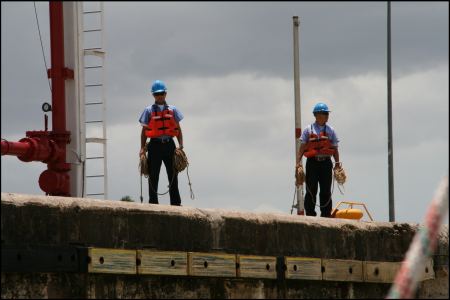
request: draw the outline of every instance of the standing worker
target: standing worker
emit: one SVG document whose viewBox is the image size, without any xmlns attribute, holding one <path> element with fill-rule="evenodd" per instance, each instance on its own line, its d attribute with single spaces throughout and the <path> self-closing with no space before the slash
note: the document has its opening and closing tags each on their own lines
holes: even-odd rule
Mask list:
<svg viewBox="0 0 450 300">
<path fill-rule="evenodd" d="M 331 158 L 333 155 L 335 162 L 335 171 L 342 167 L 339 161 L 338 140 L 336 133 L 332 127 L 326 124 L 329 116 L 329 110 L 327 105 L 323 103 L 317 103 L 313 110 L 316 122 L 305 128 L 300 138 L 301 144 L 298 155 L 297 174 L 302 174 L 297 178 L 302 178 L 298 184 L 302 184 L 303 178 L 306 178 L 306 193 L 304 201 L 305 212 L 307 216 L 316 216 L 315 208 L 318 183 L 320 186 L 320 203 L 321 217 L 330 217 L 332 208 L 331 189 L 333 164 Z M 306 176 L 304 176 L 303 169 L 301 162 L 303 155 L 307 157 L 306 166 Z"/>
<path fill-rule="evenodd" d="M 139 119 L 142 126 L 141 137 L 141 148 L 139 154 L 141 158 L 145 153 L 146 139 L 150 138 L 148 145 L 148 156 L 149 176 L 148 180 L 149 184 L 149 203 L 158 204 L 158 193 L 157 195 L 159 177 L 162 161 L 164 163 L 167 173 L 169 184 L 170 203 L 177 206 L 181 206 L 181 200 L 178 188 L 178 183 L 177 174 L 174 170 L 173 165 L 173 159 L 176 146 L 173 137 L 177 137 L 180 151 L 183 147 L 183 140 L 182 131 L 179 122 L 183 119 L 183 115 L 174 105 L 168 105 L 166 101 L 167 89 L 165 84 L 161 80 L 157 80 L 152 84 L 151 93 L 155 99 L 155 103 L 145 108 Z"/>
</svg>

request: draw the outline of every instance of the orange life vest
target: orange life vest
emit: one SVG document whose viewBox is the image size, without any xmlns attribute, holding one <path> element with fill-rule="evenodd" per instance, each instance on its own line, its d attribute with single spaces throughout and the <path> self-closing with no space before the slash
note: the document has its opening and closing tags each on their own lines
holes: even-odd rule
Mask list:
<svg viewBox="0 0 450 300">
<path fill-rule="evenodd" d="M 179 135 L 179 128 L 175 120 L 173 110 L 170 110 L 167 104 L 162 111 L 156 111 L 156 108 L 152 108 L 151 117 L 148 124 L 148 127 L 145 132 L 147 137 L 154 138 L 159 137 L 165 135 L 174 137 Z"/>
<path fill-rule="evenodd" d="M 320 132 L 319 136 L 313 133 L 313 127 L 311 124 L 311 131 L 308 143 L 306 145 L 304 156 L 308 158 L 317 156 L 318 155 L 332 155 L 335 153 L 335 149 L 326 133 L 326 124 L 322 132 Z"/>
</svg>

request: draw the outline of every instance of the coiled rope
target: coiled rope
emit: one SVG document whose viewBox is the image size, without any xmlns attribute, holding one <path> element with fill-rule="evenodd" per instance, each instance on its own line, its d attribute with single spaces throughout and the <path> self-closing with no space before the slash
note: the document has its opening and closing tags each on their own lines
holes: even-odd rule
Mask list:
<svg viewBox="0 0 450 300">
<path fill-rule="evenodd" d="M 339 168 L 335 169 L 334 170 L 334 177 L 337 183 L 338 183 L 338 187 L 342 195 L 343 194 L 345 194 L 341 191 L 340 187 L 342 186 L 344 189 L 345 191 L 344 184 L 345 183 L 347 177 L 345 172 L 342 166 L 342 164 Z"/>
<path fill-rule="evenodd" d="M 433 199 L 426 213 L 424 221 L 424 226 L 420 227 L 417 233 L 416 233 L 400 269 L 397 274 L 394 282 L 387 296 L 388 299 L 398 299 L 413 298 L 424 267 L 428 258 L 433 254 L 437 243 L 437 238 L 441 224 L 447 213 L 448 209 L 448 175 L 441 180 Z"/>
<path fill-rule="evenodd" d="M 335 180 L 338 184 L 338 188 L 342 196 L 343 194 L 344 196 L 345 188 L 343 193 L 340 187 L 342 186 L 344 188 L 343 184 L 345 183 L 346 179 L 345 171 L 344 170 L 341 165 L 341 167 L 333 170 L 333 176 L 332 187 L 329 199 L 327 201 L 324 205 L 317 205 L 316 203 L 317 201 L 314 203 L 316 207 L 323 208 L 329 205 L 329 204 L 332 200 L 332 196 L 334 192 Z M 312 199 L 314 199 L 314 197 L 311 192 L 309 187 L 305 182 L 307 192 L 310 194 Z"/>
<path fill-rule="evenodd" d="M 176 148 L 178 149 L 175 149 L 173 166 L 174 164 L 174 172 L 179 173 L 186 169 L 187 176 L 188 178 L 188 182 L 190 190 L 190 197 L 193 201 L 195 197 L 195 196 L 192 189 L 192 185 L 190 180 L 189 171 L 188 173 L 189 163 L 187 157 L 185 153 L 182 149 Z"/>
<path fill-rule="evenodd" d="M 142 176 L 145 176 L 143 177 L 148 178 L 149 174 L 148 161 L 146 152 L 144 152 L 144 154 L 140 156 L 139 164 L 138 169 L 139 167 L 140 179 L 140 199 L 141 203 L 143 203 L 142 188 Z M 145 147 L 146 149 L 147 147 L 147 143 Z"/>
<path fill-rule="evenodd" d="M 333 170 L 333 176 L 332 187 L 329 199 L 327 201 L 324 205 L 316 205 L 317 201 L 314 201 L 314 205 L 317 207 L 322 208 L 326 207 L 330 202 L 332 200 L 332 196 L 334 192 L 334 181 L 338 182 L 338 189 L 343 196 L 345 192 L 344 184 L 347 177 L 341 163 L 341 167 Z M 305 179 L 306 177 L 302 165 L 296 165 L 296 171 L 295 175 L 296 179 L 296 187 L 305 183 L 306 190 L 311 196 L 313 200 L 314 198 L 311 192 L 309 186 L 306 184 Z M 291 215 L 293 210 L 295 199 L 295 188 L 294 190 L 293 203 L 291 209 Z M 344 193 L 341 189 L 341 185 L 344 190 Z"/>
<path fill-rule="evenodd" d="M 188 182 L 190 190 L 190 197 L 193 201 L 196 198 L 193 192 L 189 174 L 188 171 L 189 163 L 187 157 L 185 153 L 182 149 L 177 148 L 174 152 L 173 163 L 173 168 L 174 170 L 173 175 L 168 186 L 168 190 L 163 193 L 157 193 L 154 189 L 151 183 L 151 180 L 149 181 L 151 190 L 158 195 L 164 195 L 168 193 L 175 177 L 179 173 L 186 169 L 187 171 Z M 144 154 L 140 156 L 139 165 L 139 169 L 141 181 L 141 192 L 140 197 L 141 203 L 143 202 L 142 191 L 142 176 L 148 179 L 149 175 L 149 170 L 147 153 L 145 151 Z"/>
</svg>

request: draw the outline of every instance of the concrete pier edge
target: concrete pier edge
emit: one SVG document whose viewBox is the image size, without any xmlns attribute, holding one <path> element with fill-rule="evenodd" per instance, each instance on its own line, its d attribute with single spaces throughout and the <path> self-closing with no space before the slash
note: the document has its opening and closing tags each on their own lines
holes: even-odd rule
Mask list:
<svg viewBox="0 0 450 300">
<path fill-rule="evenodd" d="M 174 251 L 222 252 L 265 256 L 294 256 L 368 261 L 401 262 L 419 225 L 415 223 L 364 222 L 270 213 L 256 213 L 214 209 L 204 209 L 103 200 L 2 193 L 1 198 L 2 206 L 1 213 L 2 247 L 15 246 L 56 246 L 79 245 L 90 247 L 125 249 L 153 249 Z M 55 296 L 93 298 L 101 297 L 128 298 L 294 298 L 302 297 L 357 298 L 385 297 L 391 284 L 339 282 L 252 279 L 202 278 L 171 276 L 132 276 L 105 274 L 69 273 L 11 273 L 2 271 L 2 298 L 46 298 Z M 426 298 L 448 298 L 448 226 L 442 226 L 433 260 L 436 278 L 422 282 L 417 295 Z"/>
</svg>

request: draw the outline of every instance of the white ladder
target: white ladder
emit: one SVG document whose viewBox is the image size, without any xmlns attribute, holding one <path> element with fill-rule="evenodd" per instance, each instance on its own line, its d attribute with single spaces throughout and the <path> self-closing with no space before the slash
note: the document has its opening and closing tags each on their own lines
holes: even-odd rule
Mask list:
<svg viewBox="0 0 450 300">
<path fill-rule="evenodd" d="M 85 101 L 84 106 L 85 114 L 85 118 L 84 122 L 86 138 L 86 159 L 85 163 L 83 196 L 96 198 L 100 197 L 107 199 L 108 195 L 107 182 L 108 184 L 107 162 L 106 110 L 105 83 L 105 68 L 104 13 L 103 2 L 83 2 L 83 22 L 84 76 L 85 80 L 84 85 Z"/>
</svg>

